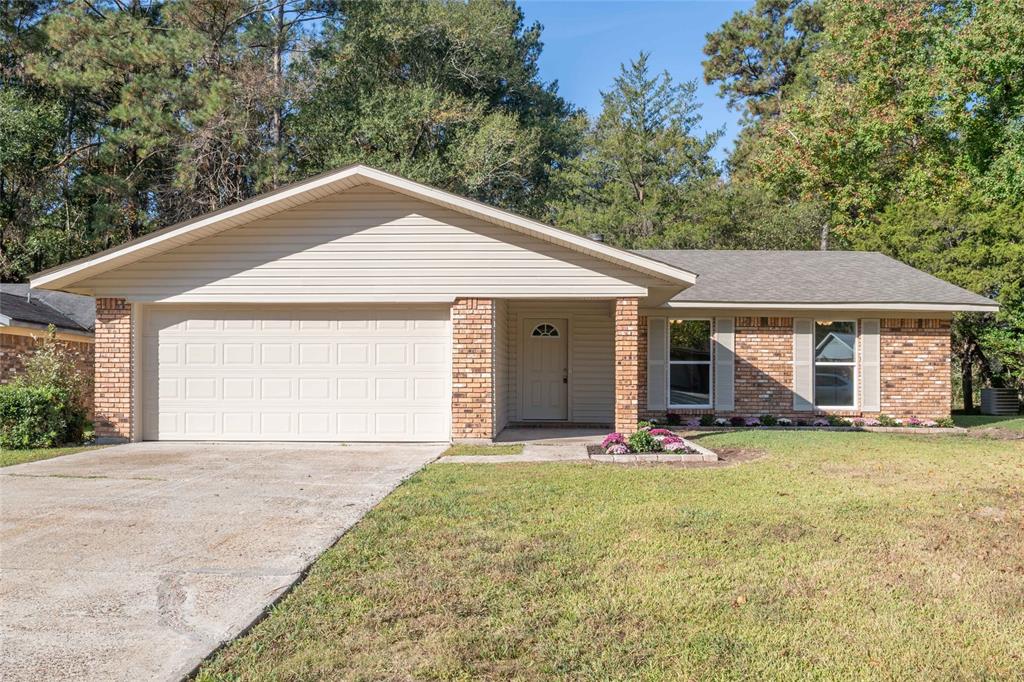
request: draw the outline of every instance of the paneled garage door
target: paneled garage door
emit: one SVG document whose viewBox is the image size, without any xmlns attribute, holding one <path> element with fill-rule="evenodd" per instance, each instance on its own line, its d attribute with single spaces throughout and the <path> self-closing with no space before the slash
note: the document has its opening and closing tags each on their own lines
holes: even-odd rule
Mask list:
<svg viewBox="0 0 1024 682">
<path fill-rule="evenodd" d="M 449 313 L 447 307 L 255 307 L 150 304 L 142 308 L 142 433 L 147 440 L 447 441 L 450 409 Z"/>
</svg>

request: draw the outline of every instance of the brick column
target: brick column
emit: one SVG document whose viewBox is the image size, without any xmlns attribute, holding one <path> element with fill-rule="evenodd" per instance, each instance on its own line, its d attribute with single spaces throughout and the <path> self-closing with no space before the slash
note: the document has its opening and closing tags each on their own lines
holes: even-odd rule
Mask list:
<svg viewBox="0 0 1024 682">
<path fill-rule="evenodd" d="M 95 368 L 94 395 L 94 423 L 97 442 L 124 442 L 132 439 L 132 360 L 133 362 L 131 304 L 121 298 L 96 298 L 96 307 L 94 364 Z"/>
<path fill-rule="evenodd" d="M 637 298 L 620 298 L 615 300 L 615 430 L 624 433 L 631 433 L 635 430 L 639 415 L 640 358 L 639 339 L 639 315 Z"/>
<path fill-rule="evenodd" d="M 451 311 L 452 323 L 452 440 L 457 441 L 489 440 L 494 437 L 494 373 L 495 305 L 492 299 L 467 299 L 456 299 Z"/>
</svg>

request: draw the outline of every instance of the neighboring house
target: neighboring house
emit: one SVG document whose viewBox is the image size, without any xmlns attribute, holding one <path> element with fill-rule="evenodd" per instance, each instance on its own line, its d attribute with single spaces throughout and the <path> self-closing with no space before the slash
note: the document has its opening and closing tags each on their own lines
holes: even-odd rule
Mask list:
<svg viewBox="0 0 1024 682">
<path fill-rule="evenodd" d="M 939 417 L 950 413 L 950 318 L 956 311 L 992 311 L 997 304 L 876 253 L 804 252 L 625 251 L 364 166 L 352 166 L 292 185 L 34 276 L 32 286 L 97 296 L 96 401 L 98 436 L 113 439 L 446 441 L 491 438 L 511 423 L 600 424 L 631 432 L 639 418 L 667 413 L 811 417 L 821 413 Z"/>
<path fill-rule="evenodd" d="M 58 342 L 71 351 L 75 358 L 79 370 L 91 381 L 93 376 L 93 333 L 95 318 L 95 306 L 92 297 L 45 290 L 31 290 L 27 284 L 5 284 L 0 284 L 0 384 L 9 382 L 23 373 L 26 361 L 33 355 L 51 324 L 55 327 Z M 92 392 L 86 398 L 91 414 L 92 406 Z"/>
</svg>

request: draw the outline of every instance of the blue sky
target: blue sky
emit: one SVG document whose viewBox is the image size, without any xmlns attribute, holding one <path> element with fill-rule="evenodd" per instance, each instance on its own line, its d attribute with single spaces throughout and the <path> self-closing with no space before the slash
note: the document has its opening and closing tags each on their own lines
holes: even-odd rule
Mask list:
<svg viewBox="0 0 1024 682">
<path fill-rule="evenodd" d="M 651 52 L 650 64 L 653 69 L 668 70 L 676 80 L 697 80 L 705 131 L 725 126 L 726 132 L 715 151 L 716 158 L 723 159 L 738 130 L 739 113 L 728 110 L 724 101 L 716 95 L 717 87 L 704 85 L 701 65 L 705 34 L 716 29 L 735 12 L 749 7 L 753 2 L 720 1 L 578 0 L 519 0 L 529 22 L 538 21 L 545 27 L 542 35 L 544 46 L 540 61 L 542 77 L 548 81 L 557 80 L 563 97 L 595 114 L 601 110 L 600 90 L 608 90 L 621 62 L 627 62 L 641 51 Z"/>
</svg>

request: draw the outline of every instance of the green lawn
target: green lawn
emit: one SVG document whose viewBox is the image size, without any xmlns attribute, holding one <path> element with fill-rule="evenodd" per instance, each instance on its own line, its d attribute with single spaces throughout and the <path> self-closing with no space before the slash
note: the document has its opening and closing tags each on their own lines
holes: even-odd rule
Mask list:
<svg viewBox="0 0 1024 682">
<path fill-rule="evenodd" d="M 69 447 L 46 448 L 14 450 L 4 449 L 0 448 L 0 467 L 4 467 L 28 462 L 37 461 L 74 453 L 103 446 L 71 446 Z"/>
<path fill-rule="evenodd" d="M 518 455 L 522 453 L 524 445 L 520 443 L 514 443 L 510 444 L 482 444 L 478 445 L 468 444 L 455 444 L 449 447 L 441 456 L 465 456 L 488 455 Z"/>
<path fill-rule="evenodd" d="M 969 428 L 983 428 L 994 427 L 1004 429 L 1019 431 L 1024 431 L 1024 416 L 1012 416 L 966 415 L 954 415 L 954 420 L 957 426 Z"/>
<path fill-rule="evenodd" d="M 316 563 L 307 578 L 246 636 L 228 646 L 201 670 L 200 680 L 415 679 L 1006 679 L 1020 676 L 1024 659 L 1024 442 L 965 437 L 760 431 L 709 436 L 700 440 L 710 447 L 764 451 L 765 456 L 732 466 L 693 468 L 576 463 L 432 465 L 401 486 Z"/>
</svg>

